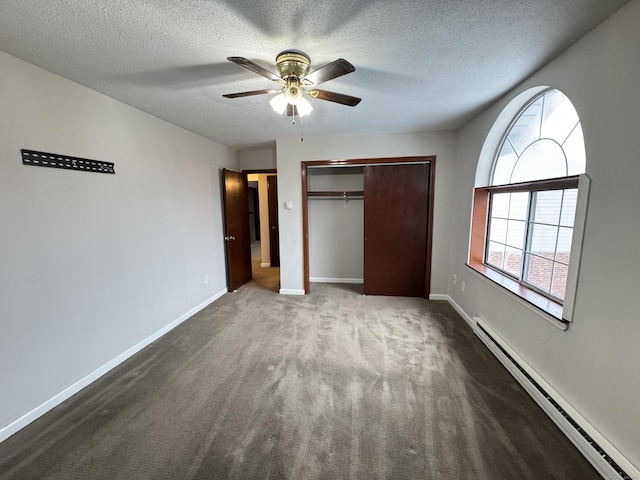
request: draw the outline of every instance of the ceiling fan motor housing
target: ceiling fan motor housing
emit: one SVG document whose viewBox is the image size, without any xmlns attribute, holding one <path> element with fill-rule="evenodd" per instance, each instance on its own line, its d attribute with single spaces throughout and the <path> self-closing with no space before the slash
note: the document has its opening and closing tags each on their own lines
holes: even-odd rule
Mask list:
<svg viewBox="0 0 640 480">
<path fill-rule="evenodd" d="M 301 52 L 293 51 L 286 51 L 279 54 L 276 58 L 276 67 L 281 78 L 286 81 L 290 77 L 295 77 L 299 80 L 309 73 L 310 67 L 310 61 L 309 57 Z"/>
<path fill-rule="evenodd" d="M 284 94 L 289 104 L 295 105 L 299 102 L 303 95 L 303 89 L 301 83 L 301 79 L 310 72 L 310 58 L 301 52 L 293 51 L 286 51 L 279 54 L 276 58 L 276 67 L 281 77 L 286 83 L 284 90 Z"/>
</svg>

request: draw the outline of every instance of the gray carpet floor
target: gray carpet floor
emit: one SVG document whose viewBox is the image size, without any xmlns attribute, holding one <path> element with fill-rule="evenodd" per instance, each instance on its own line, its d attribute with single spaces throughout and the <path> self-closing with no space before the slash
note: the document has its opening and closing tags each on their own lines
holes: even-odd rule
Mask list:
<svg viewBox="0 0 640 480">
<path fill-rule="evenodd" d="M 598 479 L 598 474 L 510 376 L 447 303 L 421 299 L 361 296 L 359 286 L 313 284 L 311 294 L 300 298 L 277 295 L 277 269 L 262 269 L 253 282 L 223 297 L 73 397 L 0 444 L 0 479 L 537 479 Z"/>
</svg>

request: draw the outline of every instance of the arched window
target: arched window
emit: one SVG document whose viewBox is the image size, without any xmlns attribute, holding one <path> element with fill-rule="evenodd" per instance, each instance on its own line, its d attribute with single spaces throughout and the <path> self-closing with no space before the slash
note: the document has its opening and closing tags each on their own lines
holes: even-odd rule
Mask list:
<svg viewBox="0 0 640 480">
<path fill-rule="evenodd" d="M 470 263 L 481 264 L 514 281 L 521 287 L 541 295 L 557 305 L 560 313 L 567 291 L 580 175 L 585 172 L 586 162 L 583 134 L 578 114 L 568 98 L 559 90 L 551 89 L 539 94 L 526 104 L 511 122 L 496 151 L 489 186 L 476 189 L 474 208 L 474 223 Z"/>
<path fill-rule="evenodd" d="M 522 110 L 514 120 L 499 146 L 493 166 L 491 185 L 500 185 L 577 175 L 585 172 L 586 161 L 583 134 L 577 112 L 567 97 L 561 92 L 555 89 L 546 91 L 535 98 Z"/>
</svg>

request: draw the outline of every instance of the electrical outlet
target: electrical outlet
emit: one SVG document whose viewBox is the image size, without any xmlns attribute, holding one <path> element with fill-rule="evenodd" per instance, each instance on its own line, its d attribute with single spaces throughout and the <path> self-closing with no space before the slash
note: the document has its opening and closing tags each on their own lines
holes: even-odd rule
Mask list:
<svg viewBox="0 0 640 480">
<path fill-rule="evenodd" d="M 204 284 L 208 284 L 208 280 L 209 281 L 208 275 L 205 274 L 203 279 L 204 283 Z"/>
<path fill-rule="evenodd" d="M 455 274 L 453 274 L 453 284 L 456 284 L 457 282 L 457 275 Z"/>
<path fill-rule="evenodd" d="M 466 286 L 464 281 L 462 281 L 461 284 L 461 291 L 464 292 L 465 292 L 465 288 Z"/>
</svg>

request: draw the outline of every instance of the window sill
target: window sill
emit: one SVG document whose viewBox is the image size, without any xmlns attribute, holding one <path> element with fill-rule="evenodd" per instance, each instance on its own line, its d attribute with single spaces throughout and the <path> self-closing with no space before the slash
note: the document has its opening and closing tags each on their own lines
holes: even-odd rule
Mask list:
<svg viewBox="0 0 640 480">
<path fill-rule="evenodd" d="M 498 272 L 480 263 L 468 263 L 467 266 L 482 278 L 486 279 L 492 284 L 512 294 L 526 306 L 536 313 L 540 315 L 552 324 L 562 330 L 567 330 L 569 325 L 567 321 L 562 318 L 562 314 L 563 306 L 536 292 L 523 286 L 509 277 Z"/>
</svg>

